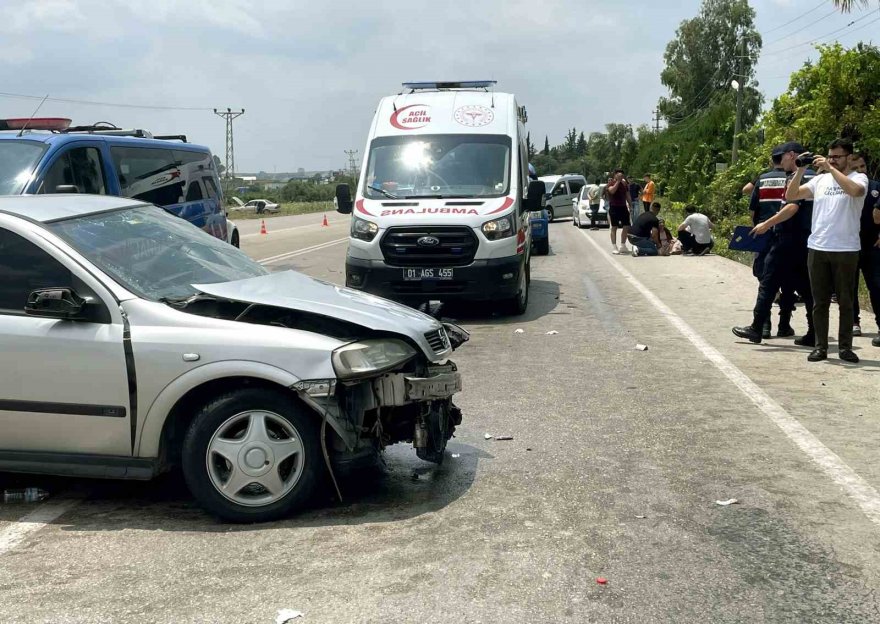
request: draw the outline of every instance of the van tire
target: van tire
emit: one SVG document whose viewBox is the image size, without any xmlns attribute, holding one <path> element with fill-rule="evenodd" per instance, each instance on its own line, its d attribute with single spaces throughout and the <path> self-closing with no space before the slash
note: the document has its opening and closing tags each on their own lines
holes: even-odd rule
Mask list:
<svg viewBox="0 0 880 624">
<path fill-rule="evenodd" d="M 545 208 L 548 214 L 548 222 L 553 222 L 555 217 L 553 209 L 551 207 L 547 207 Z"/>
<path fill-rule="evenodd" d="M 184 438 L 181 461 L 184 476 L 189 489 L 202 507 L 224 520 L 232 522 L 263 522 L 283 518 L 308 503 L 322 478 L 324 468 L 318 420 L 307 408 L 283 392 L 260 388 L 243 388 L 224 394 L 206 404 L 198 411 Z M 245 500 L 243 505 L 220 492 L 216 464 L 215 439 L 228 444 L 229 439 L 222 435 L 237 426 L 238 419 L 250 417 L 249 413 L 258 414 L 267 421 L 263 431 L 283 431 L 300 442 L 300 451 L 290 456 L 299 466 L 289 465 L 282 496 L 272 497 L 263 505 L 257 500 Z M 234 465 L 227 478 L 232 478 L 242 467 Z M 275 437 L 268 444 L 283 442 L 284 438 Z M 253 446 L 266 448 L 267 444 L 255 441 Z M 281 474 L 284 463 L 279 463 L 277 469 Z M 219 460 L 221 467 L 225 456 L 221 453 Z M 242 494 L 234 493 L 234 498 L 242 498 Z"/>
<path fill-rule="evenodd" d="M 521 281 L 524 276 L 524 287 L 522 280 L 517 295 L 509 299 L 502 301 L 500 307 L 502 312 L 508 315 L 517 316 L 524 314 L 527 309 L 528 305 L 530 285 L 530 264 L 526 263 L 521 274 Z"/>
</svg>

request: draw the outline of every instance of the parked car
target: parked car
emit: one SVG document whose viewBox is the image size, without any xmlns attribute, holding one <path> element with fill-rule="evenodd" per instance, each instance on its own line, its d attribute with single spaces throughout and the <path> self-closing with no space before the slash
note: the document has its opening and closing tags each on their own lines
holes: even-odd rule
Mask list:
<svg viewBox="0 0 880 624">
<path fill-rule="evenodd" d="M 183 135 L 155 136 L 143 129 L 122 129 L 107 123 L 70 127 L 71 120 L 64 118 L 0 119 L 0 195 L 72 193 L 121 196 L 152 203 L 222 240 L 230 240 L 215 161 L 208 147 L 188 143 Z"/>
<path fill-rule="evenodd" d="M 587 185 L 581 189 L 573 201 L 573 225 L 580 228 L 590 226 L 591 222 L 591 211 L 589 201 L 587 194 L 591 185 Z M 595 222 L 597 226 L 603 225 L 608 226 L 609 224 L 604 198 L 601 198 Z"/>
<path fill-rule="evenodd" d="M 239 248 L 240 246 L 240 236 L 236 224 L 232 221 L 227 218 L 227 242 L 234 247 Z"/>
<path fill-rule="evenodd" d="M 254 210 L 258 215 L 266 212 L 271 213 L 278 212 L 280 208 L 279 204 L 270 202 L 270 201 L 262 199 L 254 199 L 256 200 L 251 200 L 242 206 L 242 210 Z"/>
<path fill-rule="evenodd" d="M 461 388 L 461 375 L 449 357 L 468 337 L 465 331 L 399 304 L 288 271 L 271 273 L 238 250 L 150 204 L 109 196 L 48 195 L 0 198 L 0 416 L 0 471 L 146 480 L 178 464 L 194 497 L 209 511 L 230 521 L 253 522 L 279 518 L 306 504 L 329 471 L 375 461 L 385 445 L 412 440 L 419 458 L 439 464 L 462 414 L 451 399 Z"/>
<path fill-rule="evenodd" d="M 572 201 L 587 183 L 584 176 L 575 174 L 567 174 L 565 175 L 543 176 L 538 179 L 545 183 L 546 193 L 546 208 L 550 222 L 557 218 L 572 216 Z"/>
</svg>

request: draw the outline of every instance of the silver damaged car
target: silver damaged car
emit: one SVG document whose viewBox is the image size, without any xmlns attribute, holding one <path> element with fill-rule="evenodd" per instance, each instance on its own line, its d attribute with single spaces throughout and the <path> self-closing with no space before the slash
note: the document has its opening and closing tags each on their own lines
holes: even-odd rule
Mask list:
<svg viewBox="0 0 880 624">
<path fill-rule="evenodd" d="M 465 331 L 398 304 L 289 271 L 271 273 L 238 250 L 154 206 L 117 197 L 50 195 L 0 199 L 0 471 L 146 480 L 178 464 L 193 495 L 207 510 L 228 521 L 249 522 L 277 519 L 304 505 L 319 487 L 331 487 L 340 468 L 352 470 L 374 462 L 386 445 L 411 441 L 421 459 L 438 464 L 462 415 L 451 399 L 461 388 L 461 377 L 449 355 L 469 337 Z"/>
</svg>

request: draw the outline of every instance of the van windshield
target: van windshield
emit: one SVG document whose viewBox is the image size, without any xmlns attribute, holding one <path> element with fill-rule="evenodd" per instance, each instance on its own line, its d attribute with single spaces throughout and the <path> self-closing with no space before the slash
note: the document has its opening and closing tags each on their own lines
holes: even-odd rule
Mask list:
<svg viewBox="0 0 880 624">
<path fill-rule="evenodd" d="M 22 193 L 42 155 L 47 150 L 47 145 L 41 142 L 8 140 L 1 140 L 0 145 L 0 195 L 17 195 Z"/>
<path fill-rule="evenodd" d="M 496 197 L 508 194 L 510 179 L 510 138 L 502 135 L 421 135 L 376 138 L 371 144 L 364 186 L 364 197 L 377 199 L 392 195 L 399 198 L 443 197 Z"/>
</svg>

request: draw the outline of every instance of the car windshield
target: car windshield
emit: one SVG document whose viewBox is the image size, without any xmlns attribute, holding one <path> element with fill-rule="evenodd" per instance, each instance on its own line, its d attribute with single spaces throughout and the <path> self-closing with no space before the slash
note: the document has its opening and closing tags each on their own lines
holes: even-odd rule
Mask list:
<svg viewBox="0 0 880 624">
<path fill-rule="evenodd" d="M 36 166 L 48 146 L 44 143 L 32 141 L 2 140 L 0 144 L 0 195 L 16 195 L 21 194 L 32 175 Z"/>
<path fill-rule="evenodd" d="M 407 136 L 383 137 L 375 139 L 371 144 L 364 186 L 364 195 L 369 198 L 470 197 L 495 197 L 507 194 L 510 180 L 510 138 L 502 135 L 422 135 L 417 137 Z"/>
<path fill-rule="evenodd" d="M 135 294 L 150 300 L 186 298 L 198 292 L 191 284 L 219 283 L 265 275 L 268 271 L 237 249 L 157 207 L 145 206 L 83 216 L 52 223 L 49 228 L 106 273 Z"/>
<path fill-rule="evenodd" d="M 556 181 L 544 181 L 546 194 L 547 193 L 552 193 L 553 190 L 556 184 Z"/>
</svg>

